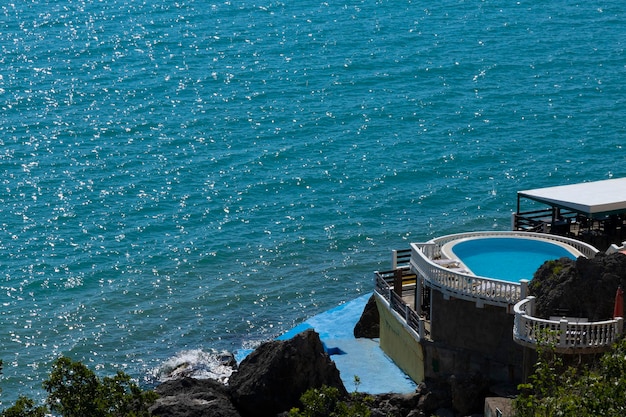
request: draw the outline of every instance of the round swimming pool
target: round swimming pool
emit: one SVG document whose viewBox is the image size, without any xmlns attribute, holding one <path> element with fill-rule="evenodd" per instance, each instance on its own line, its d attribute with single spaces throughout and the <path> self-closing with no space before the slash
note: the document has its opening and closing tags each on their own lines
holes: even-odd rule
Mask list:
<svg viewBox="0 0 626 417">
<path fill-rule="evenodd" d="M 474 275 L 513 282 L 518 282 L 523 279 L 531 279 L 536 271 L 544 262 L 565 257 L 575 259 L 579 255 L 572 247 L 571 251 L 567 246 L 545 240 L 519 237 L 481 237 L 464 239 L 448 244 L 446 250 L 450 251 L 452 256 L 458 258 Z"/>
</svg>

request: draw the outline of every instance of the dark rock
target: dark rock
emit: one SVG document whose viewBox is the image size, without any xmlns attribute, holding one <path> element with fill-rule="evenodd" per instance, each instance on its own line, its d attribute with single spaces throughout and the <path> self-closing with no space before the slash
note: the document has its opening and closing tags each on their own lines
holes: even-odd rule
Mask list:
<svg viewBox="0 0 626 417">
<path fill-rule="evenodd" d="M 218 359 L 221 365 L 230 367 L 234 370 L 237 369 L 238 365 L 235 356 L 232 352 L 224 351 L 219 354 Z"/>
<path fill-rule="evenodd" d="M 460 377 L 452 376 L 450 379 L 450 388 L 452 400 L 452 406 L 459 414 L 464 416 L 484 410 L 484 401 L 489 392 L 489 381 L 479 375 L 473 375 L 468 377 Z"/>
<path fill-rule="evenodd" d="M 419 394 L 415 393 L 410 394 L 383 394 L 372 396 L 374 400 L 371 407 L 371 417 L 403 416 L 407 416 L 417 409 L 419 398 Z M 414 413 L 412 415 L 420 415 Z"/>
<path fill-rule="evenodd" d="M 374 295 L 372 295 L 368 301 L 360 318 L 356 324 L 353 331 L 356 338 L 380 338 L 380 318 Z"/>
<path fill-rule="evenodd" d="M 150 413 L 154 416 L 183 417 L 202 417 L 206 416 L 219 417 L 240 417 L 239 413 L 230 400 L 227 387 L 217 381 L 208 379 L 202 380 L 185 378 L 164 382 L 155 389 L 159 397 L 150 408 Z"/>
<path fill-rule="evenodd" d="M 535 274 L 529 286 L 530 294 L 536 296 L 536 316 L 547 318 L 554 316 L 584 317 L 592 321 L 600 321 L 612 318 L 616 291 L 619 285 L 626 289 L 626 255 L 619 253 L 608 255 L 598 254 L 595 258 L 589 259 L 581 257 L 575 261 L 565 258 L 544 263 Z"/>
<path fill-rule="evenodd" d="M 456 416 L 454 411 L 450 409 L 445 408 L 441 408 L 437 410 L 436 410 L 433 416 L 438 417 L 454 417 Z"/>
<path fill-rule="evenodd" d="M 426 381 L 419 384 L 417 390 L 419 397 L 417 408 L 424 411 L 428 415 L 433 414 L 438 409 L 451 407 L 451 403 L 450 388 L 448 384 L 438 381 L 432 380 L 434 381 Z"/>
<path fill-rule="evenodd" d="M 301 405 L 299 399 L 303 393 L 312 388 L 318 388 L 324 385 L 337 387 L 342 395 L 348 395 L 335 365 L 325 351 L 318 334 L 313 330 L 309 329 L 285 341 L 271 341 L 263 344 L 242 361 L 237 372 L 233 373 L 229 381 L 233 401 L 242 416 L 258 416 L 261 409 L 263 415 L 275 415 Z"/>
</svg>

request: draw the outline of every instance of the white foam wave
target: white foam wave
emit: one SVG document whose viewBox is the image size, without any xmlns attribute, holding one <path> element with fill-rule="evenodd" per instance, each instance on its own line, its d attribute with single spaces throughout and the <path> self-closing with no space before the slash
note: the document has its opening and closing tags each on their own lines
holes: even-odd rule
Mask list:
<svg viewBox="0 0 626 417">
<path fill-rule="evenodd" d="M 213 350 L 208 352 L 198 349 L 181 351 L 161 364 L 154 372 L 154 378 L 161 382 L 186 377 L 191 377 L 199 379 L 214 379 L 226 384 L 236 367 L 236 363 L 233 356 L 230 352 Z"/>
</svg>

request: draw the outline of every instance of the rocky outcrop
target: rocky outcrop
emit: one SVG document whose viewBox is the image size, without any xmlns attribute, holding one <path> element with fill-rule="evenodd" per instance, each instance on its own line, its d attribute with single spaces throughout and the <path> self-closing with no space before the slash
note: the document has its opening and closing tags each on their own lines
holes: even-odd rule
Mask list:
<svg viewBox="0 0 626 417">
<path fill-rule="evenodd" d="M 403 416 L 411 415 L 411 413 L 418 409 L 419 394 L 417 393 L 405 394 L 382 394 L 373 396 L 374 400 L 370 408 L 371 413 L 371 417 Z"/>
<path fill-rule="evenodd" d="M 221 417 L 241 417 L 231 401 L 227 387 L 220 382 L 209 379 L 202 380 L 185 377 L 181 379 L 168 381 L 161 384 L 155 389 L 159 397 L 150 409 L 151 415 L 156 416 L 179 417 L 202 417 L 206 416 Z"/>
<path fill-rule="evenodd" d="M 300 405 L 299 399 L 304 392 L 311 388 L 317 388 L 324 385 L 338 388 L 343 395 L 347 393 L 335 364 L 325 352 L 318 334 L 313 330 L 307 330 L 286 341 L 271 341 L 263 344 L 242 361 L 237 372 L 232 375 L 229 382 L 233 401 L 243 416 L 259 416 L 259 410 L 263 410 L 263 415 L 275 415 Z"/>
<path fill-rule="evenodd" d="M 581 257 L 574 261 L 566 258 L 547 262 L 539 268 L 529 286 L 530 294 L 536 296 L 536 307 L 537 315 L 541 317 L 559 316 L 584 317 L 592 321 L 599 321 L 612 318 L 616 291 L 620 285 L 626 290 L 626 256 L 620 252 L 608 255 L 598 254 L 595 258 L 589 259 Z"/>
<path fill-rule="evenodd" d="M 356 324 L 353 331 L 355 338 L 380 338 L 380 318 L 374 295 L 372 295 L 366 304 L 363 312 L 359 320 Z"/>
<path fill-rule="evenodd" d="M 230 377 L 228 386 L 211 379 L 195 379 L 186 377 L 165 382 L 158 386 L 156 390 L 160 397 L 149 411 L 155 416 L 188 417 L 213 416 L 222 417 L 273 416 L 300 406 L 300 398 L 307 390 L 325 385 L 338 388 L 343 396 L 348 395 L 335 365 L 325 351 L 318 334 L 313 330 L 307 330 L 286 341 L 273 341 L 262 344 L 245 359 L 241 363 L 236 371 Z"/>
</svg>

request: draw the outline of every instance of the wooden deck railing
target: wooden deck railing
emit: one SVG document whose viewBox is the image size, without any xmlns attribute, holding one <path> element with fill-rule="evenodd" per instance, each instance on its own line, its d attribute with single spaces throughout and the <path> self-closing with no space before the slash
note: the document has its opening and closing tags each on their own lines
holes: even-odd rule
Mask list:
<svg viewBox="0 0 626 417">
<path fill-rule="evenodd" d="M 515 318 L 514 322 L 513 337 L 516 343 L 536 349 L 539 345 L 554 346 L 556 352 L 563 353 L 591 353 L 605 351 L 619 338 L 623 331 L 623 319 L 619 317 L 612 320 L 596 322 L 587 322 L 583 320 L 574 318 L 562 318 L 558 320 L 550 320 L 534 317 L 535 297 L 530 296 L 518 302 L 514 307 Z"/>
<path fill-rule="evenodd" d="M 397 269 L 392 271 L 375 272 L 375 292 L 386 302 L 389 309 L 398 314 L 400 319 L 406 324 L 408 328 L 415 332 L 415 336 L 419 342 L 422 338 L 427 338 L 425 319 L 421 317 L 412 309 L 410 305 L 405 302 L 402 296 L 398 295 L 394 288 L 394 280 L 398 271 L 404 272 Z M 412 275 L 413 278 L 408 279 L 415 282 L 416 277 Z M 404 271 L 409 273 L 410 275 L 410 271 Z"/>
</svg>

